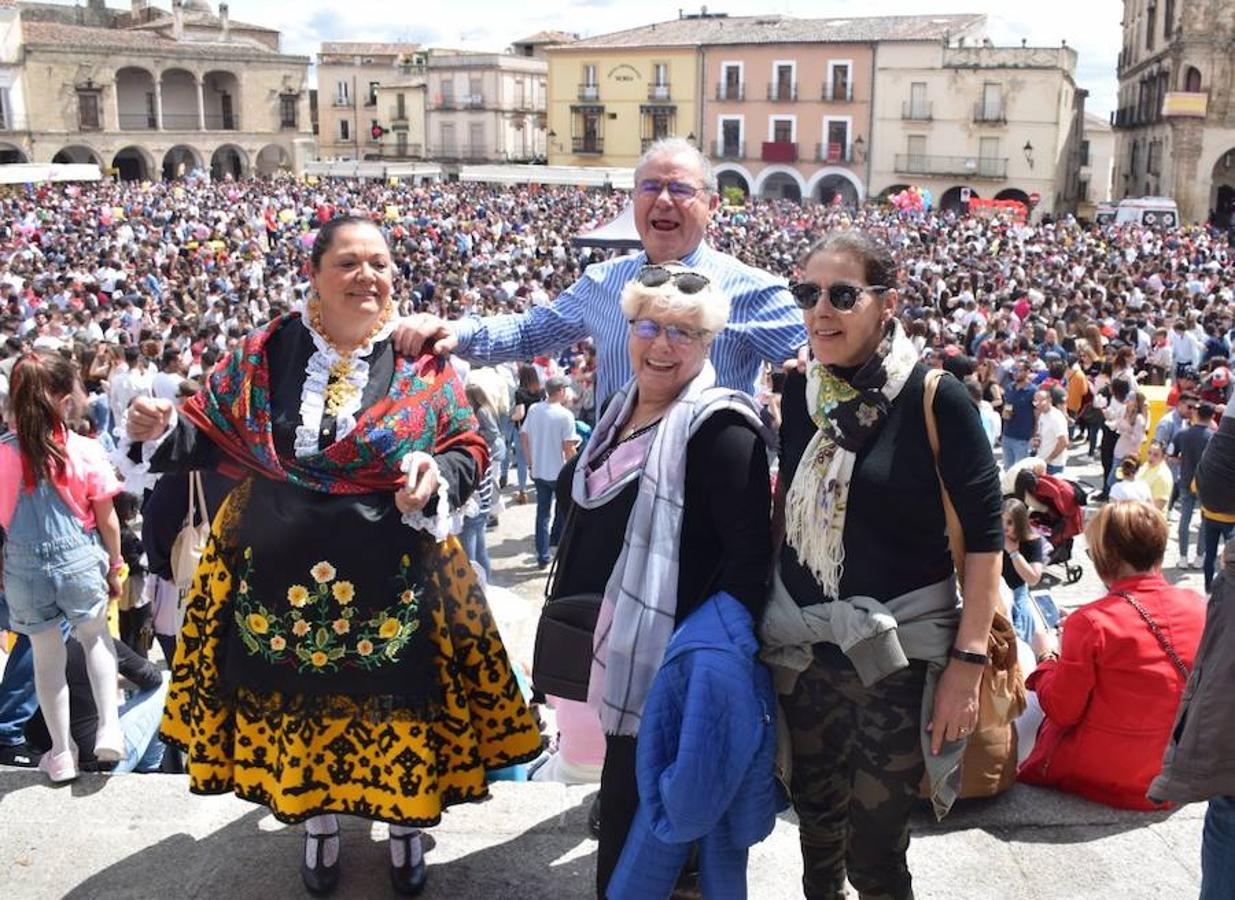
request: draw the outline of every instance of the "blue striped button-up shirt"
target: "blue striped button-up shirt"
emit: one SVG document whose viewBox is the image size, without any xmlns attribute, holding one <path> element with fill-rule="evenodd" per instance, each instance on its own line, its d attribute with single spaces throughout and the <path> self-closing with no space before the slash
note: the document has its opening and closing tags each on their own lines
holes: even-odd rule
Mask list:
<svg viewBox="0 0 1235 900">
<path fill-rule="evenodd" d="M 535 356 L 555 352 L 590 337 L 597 350 L 596 409 L 633 375 L 627 347 L 629 325 L 619 305 L 622 290 L 648 261 L 642 252 L 589 266 L 581 278 L 547 306 L 537 306 L 522 314 L 467 318 L 450 323 L 458 339 L 458 355 L 477 365 L 527 360 Z M 807 342 L 803 321 L 784 280 L 702 244 L 681 261 L 705 274 L 732 301 L 728 325 L 712 344 L 711 357 L 720 386 L 752 392 L 761 360 L 779 364 L 792 357 Z"/>
</svg>

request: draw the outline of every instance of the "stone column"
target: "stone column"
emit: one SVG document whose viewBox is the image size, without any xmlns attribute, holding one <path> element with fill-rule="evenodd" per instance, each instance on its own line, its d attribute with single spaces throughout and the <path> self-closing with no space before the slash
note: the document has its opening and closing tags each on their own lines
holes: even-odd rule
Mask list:
<svg viewBox="0 0 1235 900">
<path fill-rule="evenodd" d="M 1171 152 L 1174 180 L 1173 186 L 1164 185 L 1164 191 L 1173 188 L 1173 196 L 1177 203 L 1182 222 L 1205 222 L 1209 212 L 1209 196 L 1212 173 L 1198 171 L 1203 144 L 1205 119 L 1179 118 L 1171 120 Z"/>
<path fill-rule="evenodd" d="M 163 112 L 161 86 L 162 72 L 154 83 L 155 105 L 156 129 L 159 131 L 164 131 Z"/>
<path fill-rule="evenodd" d="M 200 73 L 194 75 L 196 88 L 197 100 L 198 131 L 206 131 L 204 111 L 204 92 L 203 79 Z"/>
</svg>

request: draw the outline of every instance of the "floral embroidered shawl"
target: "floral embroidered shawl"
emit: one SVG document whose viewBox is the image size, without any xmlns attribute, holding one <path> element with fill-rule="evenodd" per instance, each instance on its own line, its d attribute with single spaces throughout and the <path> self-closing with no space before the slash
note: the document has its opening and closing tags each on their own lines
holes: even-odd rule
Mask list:
<svg viewBox="0 0 1235 900">
<path fill-rule="evenodd" d="M 327 494 L 351 494 L 398 489 L 405 482 L 399 462 L 414 450 L 436 454 L 461 447 L 475 459 L 479 472 L 487 467 L 487 449 L 458 377 L 445 359 L 427 354 L 414 359 L 396 355 L 395 370 L 388 394 L 359 416 L 353 432 L 313 455 L 300 458 L 279 457 L 274 444 L 270 398 L 270 376 L 265 344 L 278 330 L 299 317 L 298 312 L 276 318 L 267 328 L 255 331 L 211 372 L 202 391 L 186 402 L 181 412 L 214 442 L 232 462 L 266 477 Z"/>
</svg>

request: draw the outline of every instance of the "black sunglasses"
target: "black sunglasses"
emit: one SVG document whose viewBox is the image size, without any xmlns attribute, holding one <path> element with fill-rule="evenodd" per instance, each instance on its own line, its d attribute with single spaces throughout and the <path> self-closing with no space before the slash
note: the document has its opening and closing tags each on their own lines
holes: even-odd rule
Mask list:
<svg viewBox="0 0 1235 900">
<path fill-rule="evenodd" d="M 839 311 L 851 310 L 863 294 L 869 292 L 877 295 L 891 289 L 881 285 L 861 286 L 845 283 L 834 283 L 829 286 L 827 293 L 830 304 Z M 796 282 L 789 285 L 789 290 L 798 306 L 803 310 L 813 309 L 824 291 L 819 285 L 811 282 Z"/>
<path fill-rule="evenodd" d="M 672 280 L 675 286 L 681 293 L 689 295 L 697 293 L 707 287 L 710 282 L 707 277 L 692 271 L 675 271 L 659 265 L 647 265 L 640 270 L 636 278 L 641 285 L 652 288 L 659 287 Z"/>
</svg>

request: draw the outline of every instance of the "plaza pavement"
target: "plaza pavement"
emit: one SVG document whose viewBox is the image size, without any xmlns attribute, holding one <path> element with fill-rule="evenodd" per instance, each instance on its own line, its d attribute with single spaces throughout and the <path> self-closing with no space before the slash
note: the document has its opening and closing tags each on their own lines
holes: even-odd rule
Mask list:
<svg viewBox="0 0 1235 900">
<path fill-rule="evenodd" d="M 84 776 L 71 786 L 49 787 L 37 772 L 0 768 L 0 897 L 27 900 L 47 898 L 211 898 L 267 900 L 306 896 L 299 882 L 300 830 L 278 824 L 265 810 L 230 797 L 192 797 L 181 776 Z M 941 826 L 924 811 L 916 817 L 910 859 L 919 900 L 1140 900 L 1184 900 L 1197 896 L 1203 804 L 1152 814 L 1116 811 L 1055 792 L 1018 785 L 999 799 L 961 803 Z M 587 835 L 586 814 L 595 787 L 498 783 L 489 801 L 452 809 L 431 833 L 430 882 L 424 897 L 494 900 L 591 897 L 595 844 Z M 494 559 L 494 583 L 506 588 L 494 608 L 514 660 L 529 668 L 537 612 L 543 595 L 544 573 L 537 568 L 531 540 L 535 504 L 509 505 L 488 540 Z M 386 876 L 385 826 L 344 819 L 343 880 L 337 896 L 347 898 L 393 897 Z M 749 873 L 750 897 L 760 900 L 800 897 L 801 866 L 792 814 L 784 815 L 772 836 L 752 851 Z M 1080 584 L 1052 591 L 1058 603 L 1071 608 L 1101 595 L 1103 589 L 1087 564 L 1081 538 L 1075 552 L 1087 571 Z M 1200 572 L 1174 570 L 1173 540 L 1166 573 L 1171 580 L 1200 589 Z M 1097 480 L 1092 464 L 1068 472 Z"/>
</svg>

